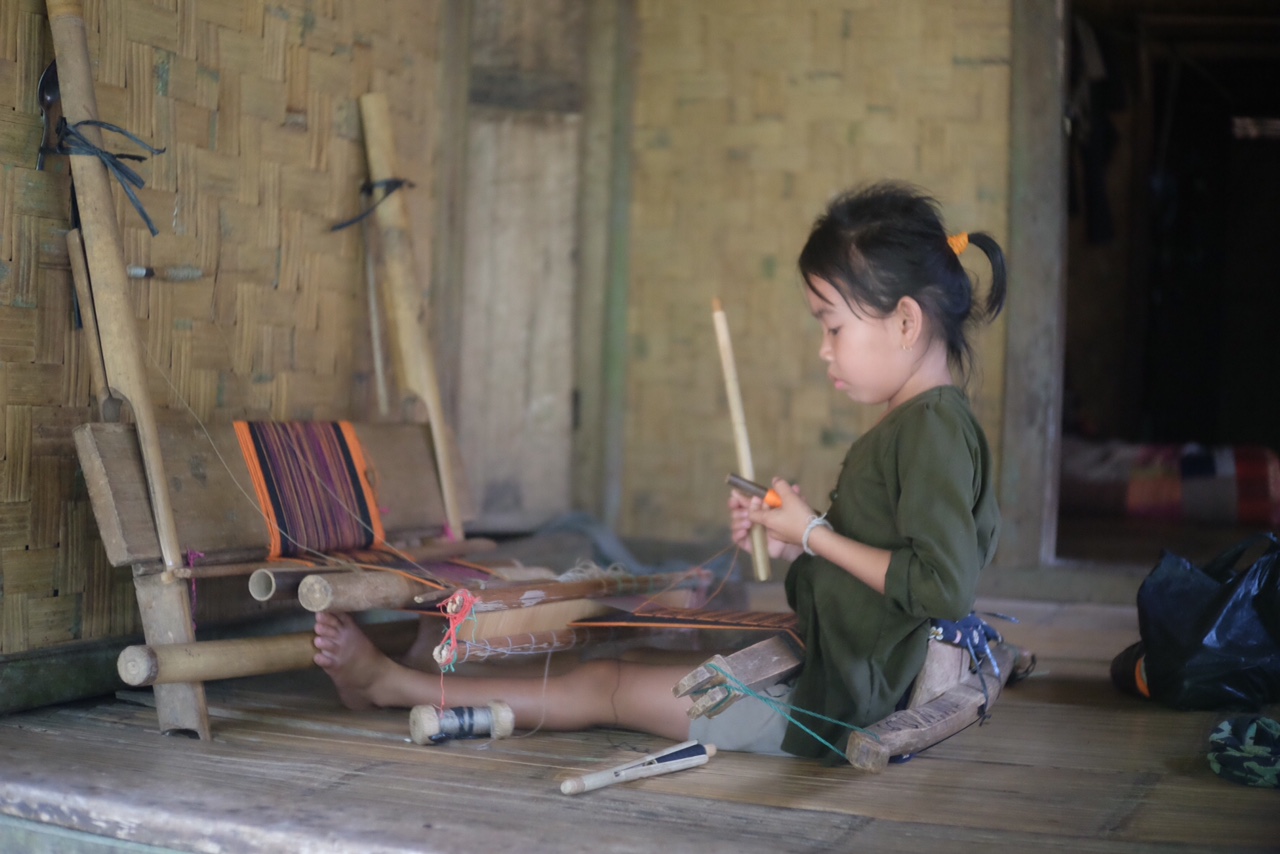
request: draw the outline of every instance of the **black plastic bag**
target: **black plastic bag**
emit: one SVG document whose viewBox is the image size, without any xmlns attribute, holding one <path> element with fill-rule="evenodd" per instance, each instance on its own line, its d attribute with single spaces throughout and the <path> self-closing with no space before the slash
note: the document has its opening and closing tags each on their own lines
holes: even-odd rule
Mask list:
<svg viewBox="0 0 1280 854">
<path fill-rule="evenodd" d="M 1117 685 L 1179 709 L 1257 708 L 1280 700 L 1280 543 L 1270 534 L 1246 539 L 1201 568 L 1166 551 L 1138 590 L 1137 602 L 1141 642 L 1121 653 L 1112 664 L 1112 676 Z M 1265 553 L 1241 572 L 1236 567 L 1245 554 L 1262 542 L 1270 543 Z"/>
</svg>

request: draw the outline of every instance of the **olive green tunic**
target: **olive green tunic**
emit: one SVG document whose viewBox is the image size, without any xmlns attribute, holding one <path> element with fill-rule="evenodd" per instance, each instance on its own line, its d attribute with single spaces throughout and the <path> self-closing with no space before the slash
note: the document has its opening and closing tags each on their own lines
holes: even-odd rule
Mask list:
<svg viewBox="0 0 1280 854">
<path fill-rule="evenodd" d="M 845 458 L 827 516 L 836 532 L 863 543 L 892 552 L 883 596 L 823 558 L 803 555 L 793 562 L 786 579 L 787 600 L 797 614 L 799 630 L 806 645 L 805 663 L 796 683 L 792 701 L 795 707 L 864 727 L 893 712 L 924 663 L 930 618 L 957 620 L 972 612 L 979 572 L 989 563 L 996 549 L 1000 520 L 992 479 L 990 450 L 961 390 L 948 386 L 931 389 L 897 407 L 852 445 Z M 831 752 L 792 722 L 781 747 L 788 753 L 819 758 Z M 843 751 L 849 730 L 797 711 L 794 717 Z"/>
</svg>

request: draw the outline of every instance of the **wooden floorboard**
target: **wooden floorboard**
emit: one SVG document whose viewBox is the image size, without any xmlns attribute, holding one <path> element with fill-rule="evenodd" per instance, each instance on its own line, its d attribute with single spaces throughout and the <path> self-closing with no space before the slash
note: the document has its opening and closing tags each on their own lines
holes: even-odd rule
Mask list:
<svg viewBox="0 0 1280 854">
<path fill-rule="evenodd" d="M 702 768 L 571 797 L 557 790 L 562 778 L 594 765 L 616 763 L 666 745 L 661 739 L 609 730 L 573 734 L 539 733 L 497 742 L 471 741 L 424 748 L 407 742 L 407 712 L 350 712 L 340 707 L 319 671 L 209 685 L 214 741 L 202 742 L 157 735 L 154 711 L 130 695 L 0 717 L 0 815 L 105 838 L 181 851 L 223 852 L 584 851 L 865 851 L 910 852 L 1020 850 L 1103 852 L 1280 851 L 1280 793 L 1235 785 L 1213 775 L 1205 758 L 1208 733 L 1223 714 L 1171 711 L 1115 692 L 1108 681 L 1109 658 L 1138 636 L 1133 608 L 988 600 L 980 607 L 1018 617 L 1020 623 L 995 623 L 1011 639 L 1037 650 L 1036 675 L 1004 692 L 988 724 L 969 729 L 908 762 L 873 776 L 805 760 L 722 753 Z"/>
</svg>

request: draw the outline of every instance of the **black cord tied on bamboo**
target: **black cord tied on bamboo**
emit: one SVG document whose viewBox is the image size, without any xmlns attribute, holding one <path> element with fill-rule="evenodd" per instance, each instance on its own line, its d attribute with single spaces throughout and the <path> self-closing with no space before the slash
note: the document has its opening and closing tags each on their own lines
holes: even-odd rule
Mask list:
<svg viewBox="0 0 1280 854">
<path fill-rule="evenodd" d="M 121 185 L 125 193 L 153 236 L 158 235 L 158 231 L 135 192 L 135 188 L 142 189 L 145 185 L 144 179 L 121 161 L 125 160 L 145 161 L 146 157 L 141 155 L 108 152 L 88 140 L 78 129 L 85 126 L 95 127 L 121 135 L 153 155 L 164 153 L 165 149 L 153 147 L 135 135 L 115 125 L 98 120 L 83 120 L 71 126 L 63 116 L 57 126 L 57 146 L 53 149 L 56 153 L 70 155 L 89 155 L 98 157 Z"/>
<path fill-rule="evenodd" d="M 332 226 L 330 232 L 337 232 L 358 223 L 369 215 L 394 192 L 402 188 L 411 188 L 415 186 L 413 182 L 407 179 L 397 178 L 388 178 L 373 182 L 366 181 L 360 188 L 362 196 L 372 196 L 375 190 L 384 189 L 383 195 L 355 217 Z"/>
</svg>

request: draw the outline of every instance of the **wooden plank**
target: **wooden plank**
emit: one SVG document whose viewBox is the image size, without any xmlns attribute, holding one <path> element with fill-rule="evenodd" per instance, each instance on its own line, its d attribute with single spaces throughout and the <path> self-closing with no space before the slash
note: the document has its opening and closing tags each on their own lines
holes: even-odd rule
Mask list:
<svg viewBox="0 0 1280 854">
<path fill-rule="evenodd" d="M 479 512 L 480 530 L 527 531 L 570 508 L 569 484 L 572 415 L 574 250 L 580 120 L 575 116 L 560 114 L 516 114 L 474 111 L 471 121 L 466 247 L 467 264 L 460 371 L 469 380 L 459 389 L 459 437 Z"/>
<path fill-rule="evenodd" d="M 656 846 L 714 852 L 867 850 L 930 854 L 939 850 L 1033 850 L 1103 852 L 1267 851 L 1275 848 L 1274 792 L 1226 784 L 1210 772 L 1202 754 L 1211 713 L 1181 714 L 1119 696 L 1097 670 L 1082 684 L 1043 679 L 1010 688 L 990 721 L 877 776 L 806 760 L 722 753 L 700 770 L 600 790 L 587 800 L 561 797 L 555 787 L 578 769 L 617 763 L 667 745 L 662 739 L 610 730 L 581 733 L 523 733 L 503 742 L 461 741 L 430 749 L 407 744 L 407 710 L 350 712 L 341 708 L 321 673 L 211 685 L 211 714 L 218 722 L 219 739 L 196 750 L 178 741 L 154 738 L 150 711 L 120 703 L 32 712 L 0 719 L 0 815 L 33 817 L 114 838 L 181 849 L 216 843 L 237 851 L 303 850 L 323 835 L 325 851 L 473 850 L 650 851 Z"/>
<path fill-rule="evenodd" d="M 268 541 L 266 527 L 254 497 L 250 477 L 231 424 L 200 426 L 187 421 L 166 421 L 160 433 L 161 452 L 170 474 L 171 493 L 183 549 L 204 553 L 206 562 L 218 563 L 218 556 L 247 561 L 265 556 Z M 136 438 L 131 424 L 87 424 L 74 429 L 76 446 L 104 544 L 113 566 L 151 562 L 161 557 Z M 436 535 L 442 530 L 443 508 L 439 493 L 434 488 L 434 462 L 426 431 L 422 425 L 360 424 L 355 429 L 373 470 L 373 479 L 389 540 Z"/>
</svg>

